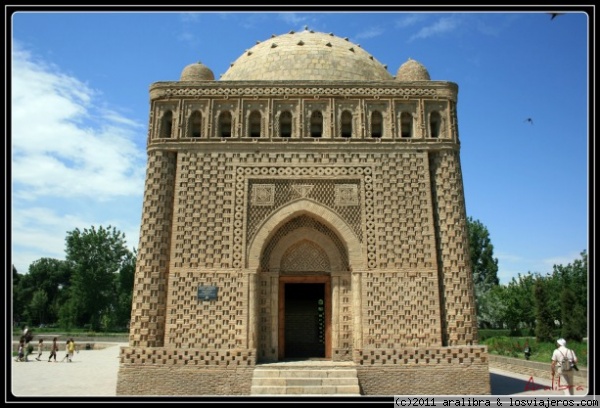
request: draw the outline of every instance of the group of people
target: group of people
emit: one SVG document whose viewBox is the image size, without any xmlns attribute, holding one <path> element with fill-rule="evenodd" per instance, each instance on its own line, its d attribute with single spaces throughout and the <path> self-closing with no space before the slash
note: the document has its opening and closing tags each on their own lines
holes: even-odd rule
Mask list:
<svg viewBox="0 0 600 408">
<path fill-rule="evenodd" d="M 29 343 L 33 338 L 33 334 L 26 325 L 21 337 L 20 338 L 19 342 L 18 355 L 16 361 L 28 361 L 28 357 L 33 351 L 33 347 Z"/>
<path fill-rule="evenodd" d="M 20 340 L 17 357 L 15 361 L 28 361 L 28 355 L 31 354 L 32 350 L 29 346 L 29 341 L 26 340 L 25 336 L 22 336 Z M 71 338 L 66 341 L 65 355 L 61 361 L 73 362 L 72 361 L 73 356 L 77 350 L 74 340 Z M 54 337 L 50 350 L 50 354 L 47 362 L 57 362 L 57 354 L 59 349 L 58 338 Z M 38 354 L 36 358 L 37 361 L 41 361 L 44 347 L 43 343 L 44 339 L 39 339 L 37 349 Z"/>
</svg>

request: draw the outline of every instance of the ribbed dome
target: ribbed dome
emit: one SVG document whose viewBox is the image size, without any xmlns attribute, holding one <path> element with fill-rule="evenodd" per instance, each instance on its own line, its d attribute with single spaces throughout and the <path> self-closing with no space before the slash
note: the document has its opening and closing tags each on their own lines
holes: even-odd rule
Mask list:
<svg viewBox="0 0 600 408">
<path fill-rule="evenodd" d="M 214 74 L 209 68 L 202 64 L 203 63 L 198 62 L 189 65 L 184 68 L 182 72 L 180 77 L 180 81 L 207 81 L 214 80 Z"/>
<path fill-rule="evenodd" d="M 420 63 L 414 60 L 409 58 L 408 61 L 401 65 L 397 72 L 396 80 L 403 81 L 419 81 L 430 80 L 430 76 L 426 68 Z"/>
<path fill-rule="evenodd" d="M 393 80 L 392 76 L 382 64 L 359 46 L 332 34 L 320 33 L 306 30 L 298 33 L 292 32 L 277 36 L 273 36 L 269 39 L 258 43 L 239 57 L 231 66 L 226 73 L 222 75 L 221 80 L 274 80 L 318 80 L 329 81 L 350 80 L 354 81 L 387 80 Z"/>
</svg>

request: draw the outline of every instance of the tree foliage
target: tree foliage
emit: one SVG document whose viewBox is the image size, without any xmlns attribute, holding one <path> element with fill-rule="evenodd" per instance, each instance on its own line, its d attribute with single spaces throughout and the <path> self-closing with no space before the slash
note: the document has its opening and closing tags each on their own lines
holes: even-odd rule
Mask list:
<svg viewBox="0 0 600 408">
<path fill-rule="evenodd" d="M 13 314 L 15 322 L 24 322 L 34 327 L 40 324 L 57 323 L 64 328 L 86 327 L 96 330 L 101 328 L 106 330 L 117 327 L 125 327 L 130 317 L 134 275 L 137 253 L 126 248 L 125 235 L 113 227 L 92 227 L 82 231 L 78 229 L 68 232 L 66 238 L 66 260 L 42 258 L 32 263 L 27 274 L 19 274 L 13 266 Z"/>
<path fill-rule="evenodd" d="M 476 302 L 477 318 L 480 327 L 492 327 L 497 323 L 498 315 L 494 309 L 497 298 L 494 294 L 487 293 L 499 284 L 499 280 L 497 275 L 498 269 L 498 261 L 493 255 L 493 247 L 487 227 L 478 220 L 468 217 L 467 222 L 469 242 L 470 258 Z M 495 312 L 495 316 L 490 315 Z"/>
<path fill-rule="evenodd" d="M 551 294 L 548 290 L 547 282 L 541 278 L 535 279 L 534 288 L 534 297 L 536 308 L 536 326 L 535 333 L 538 341 L 543 342 L 553 341 L 555 337 L 555 320 L 548 305 L 547 299 Z"/>
<path fill-rule="evenodd" d="M 102 315 L 113 312 L 115 306 L 113 302 L 116 291 L 118 274 L 128 257 L 129 251 L 126 246 L 125 234 L 110 226 L 106 228 L 100 227 L 96 229 L 93 225 L 90 229 L 81 230 L 76 229 L 67 233 L 66 244 L 66 258 L 73 266 L 73 274 L 71 282 L 70 295 L 76 309 L 76 324 L 90 325 L 94 329 L 100 329 Z"/>
</svg>

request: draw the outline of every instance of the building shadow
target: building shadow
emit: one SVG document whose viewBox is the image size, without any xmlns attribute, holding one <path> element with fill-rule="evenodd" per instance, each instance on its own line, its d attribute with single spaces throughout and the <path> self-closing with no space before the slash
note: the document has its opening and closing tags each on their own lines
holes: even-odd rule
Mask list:
<svg viewBox="0 0 600 408">
<path fill-rule="evenodd" d="M 499 374 L 490 373 L 490 386 L 492 395 L 510 395 L 539 390 L 546 390 L 550 387 L 546 384 L 542 384 L 531 380 L 525 380 Z"/>
</svg>

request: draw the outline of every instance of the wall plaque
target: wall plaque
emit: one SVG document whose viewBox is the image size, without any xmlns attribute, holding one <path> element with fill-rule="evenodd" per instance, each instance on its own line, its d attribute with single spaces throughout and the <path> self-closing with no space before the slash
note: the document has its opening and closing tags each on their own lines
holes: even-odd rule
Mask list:
<svg viewBox="0 0 600 408">
<path fill-rule="evenodd" d="M 199 286 L 198 289 L 198 295 L 197 293 L 198 300 L 217 300 L 218 288 L 217 286 Z"/>
</svg>

